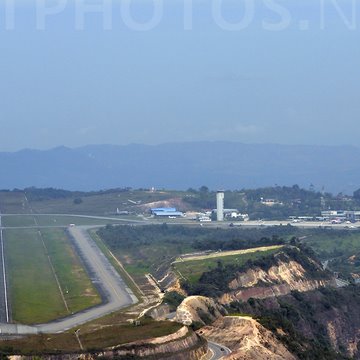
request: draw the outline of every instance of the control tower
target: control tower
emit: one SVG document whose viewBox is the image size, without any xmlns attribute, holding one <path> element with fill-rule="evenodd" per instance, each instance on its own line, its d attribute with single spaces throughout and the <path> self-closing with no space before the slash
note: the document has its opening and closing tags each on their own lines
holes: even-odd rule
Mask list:
<svg viewBox="0 0 360 360">
<path fill-rule="evenodd" d="M 217 191 L 216 199 L 217 205 L 217 221 L 221 222 L 224 221 L 224 191 Z"/>
</svg>

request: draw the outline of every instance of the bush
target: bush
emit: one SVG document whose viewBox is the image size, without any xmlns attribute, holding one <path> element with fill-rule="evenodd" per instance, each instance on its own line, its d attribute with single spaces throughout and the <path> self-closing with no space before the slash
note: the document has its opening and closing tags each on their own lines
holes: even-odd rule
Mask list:
<svg viewBox="0 0 360 360">
<path fill-rule="evenodd" d="M 163 303 L 165 303 L 169 305 L 172 310 L 175 310 L 182 302 L 185 298 L 184 296 L 175 291 L 171 291 L 166 293 L 163 299 Z"/>
</svg>

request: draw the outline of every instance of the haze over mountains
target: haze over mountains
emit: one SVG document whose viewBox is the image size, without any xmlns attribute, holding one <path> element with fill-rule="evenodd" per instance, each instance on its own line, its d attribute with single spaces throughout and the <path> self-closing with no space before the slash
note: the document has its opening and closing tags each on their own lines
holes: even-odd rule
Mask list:
<svg viewBox="0 0 360 360">
<path fill-rule="evenodd" d="M 159 145 L 128 145 L 124 146 L 102 145 L 91 145 L 73 149 L 61 147 L 43 151 L 28 149 L 13 153 L 0 152 L 0 188 L 5 189 L 21 188 L 33 186 L 40 187 L 53 187 L 84 191 L 118 187 L 184 189 L 191 187 L 196 188 L 205 185 L 212 189 L 222 188 L 229 189 L 256 188 L 266 186 L 297 184 L 307 189 L 312 183 L 319 192 L 324 185 L 325 191 L 336 193 L 341 192 L 350 194 L 360 187 L 360 148 L 348 146 L 337 147 L 333 146 L 304 146 L 261 144 L 246 144 L 230 142 L 193 142 L 189 143 L 171 143 Z"/>
</svg>

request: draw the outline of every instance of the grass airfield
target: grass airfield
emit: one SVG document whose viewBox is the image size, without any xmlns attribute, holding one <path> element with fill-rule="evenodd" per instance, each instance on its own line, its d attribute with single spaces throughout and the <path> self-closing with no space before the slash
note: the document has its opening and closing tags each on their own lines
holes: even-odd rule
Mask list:
<svg viewBox="0 0 360 360">
<path fill-rule="evenodd" d="M 90 202 L 84 201 L 84 211 L 77 209 L 72 200 L 66 199 L 32 202 L 21 192 L 0 192 L 0 206 L 3 230 L 8 280 L 8 289 L 10 296 L 12 319 L 15 323 L 35 324 L 53 320 L 101 303 L 100 296 L 91 281 L 66 232 L 66 227 L 71 225 L 99 226 L 111 223 L 122 223 L 132 216 L 127 216 L 118 220 L 111 215 L 106 219 L 91 218 L 88 216 L 104 216 L 106 211 L 113 210 L 118 203 L 117 197 L 110 195 L 95 197 Z M 128 323 L 147 306 L 151 306 L 152 300 L 146 305 L 141 302 L 132 309 L 127 308 L 60 334 L 27 336 L 17 339 L 4 339 L 0 341 L 0 353 L 5 354 L 14 354 L 40 355 L 44 353 L 67 353 L 81 350 L 74 331 L 79 329 L 79 334 L 83 348 L 88 351 L 122 344 L 134 341 L 167 335 L 178 330 L 182 326 L 168 322 L 156 322 L 150 319 L 143 319 L 140 327 L 135 327 Z M 138 291 L 129 279 L 125 279 L 137 295 Z M 103 252 L 110 257 L 105 245 L 101 243 Z M 39 215 L 44 210 L 50 215 Z M 123 275 L 121 267 L 117 266 L 118 271 Z M 83 214 L 86 216 L 72 216 L 67 213 L 78 215 Z"/>
<path fill-rule="evenodd" d="M 66 232 L 66 228 L 71 224 L 93 226 L 105 225 L 112 222 L 117 224 L 118 221 L 105 220 L 85 217 L 63 215 L 2 215 L 2 226 L 6 228 L 3 233 L 6 258 L 6 264 L 8 279 L 8 289 L 11 306 L 11 317 L 14 322 L 28 324 L 44 323 L 61 318 L 101 303 L 101 298 L 89 277 Z"/>
<path fill-rule="evenodd" d="M 58 215 L 2 215 L 2 222 L 4 227 L 16 227 L 14 228 L 23 227 L 66 227 L 72 224 L 80 226 L 85 225 L 91 226 L 104 225 L 111 223 L 117 224 L 122 223 L 123 219 L 116 219 L 115 217 L 111 220 L 112 219 L 91 218 L 84 216 Z"/>
<path fill-rule="evenodd" d="M 72 247 L 64 230 L 60 229 L 42 230 L 41 234 L 37 229 L 12 229 L 5 231 L 5 245 L 8 273 L 8 281 L 13 320 L 19 323 L 28 324 L 45 323 L 98 304 L 101 302 L 101 298 L 92 284 L 77 255 Z"/>
</svg>

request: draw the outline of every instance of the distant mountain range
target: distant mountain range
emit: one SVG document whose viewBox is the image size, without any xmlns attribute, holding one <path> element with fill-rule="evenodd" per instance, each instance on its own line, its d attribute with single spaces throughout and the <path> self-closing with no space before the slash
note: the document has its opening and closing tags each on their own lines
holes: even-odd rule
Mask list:
<svg viewBox="0 0 360 360">
<path fill-rule="evenodd" d="M 192 142 L 190 143 L 170 143 L 154 146 L 137 144 L 124 146 L 102 145 L 93 145 L 73 149 L 60 147 L 45 151 L 33 150 L 24 150 L 14 153 L 0 152 L 0 188 L 7 189 L 30 187 L 53 187 L 74 190 L 95 190 L 118 187 L 184 189 L 191 187 L 196 188 L 205 185 L 212 189 L 232 189 L 253 188 L 278 185 L 298 185 L 307 189 L 312 183 L 317 191 L 324 187 L 326 191 L 336 193 L 341 192 L 350 194 L 360 187 L 360 148 L 348 146 L 337 147 L 329 146 L 299 146 L 264 144 L 247 144 L 228 142 Z"/>
</svg>

